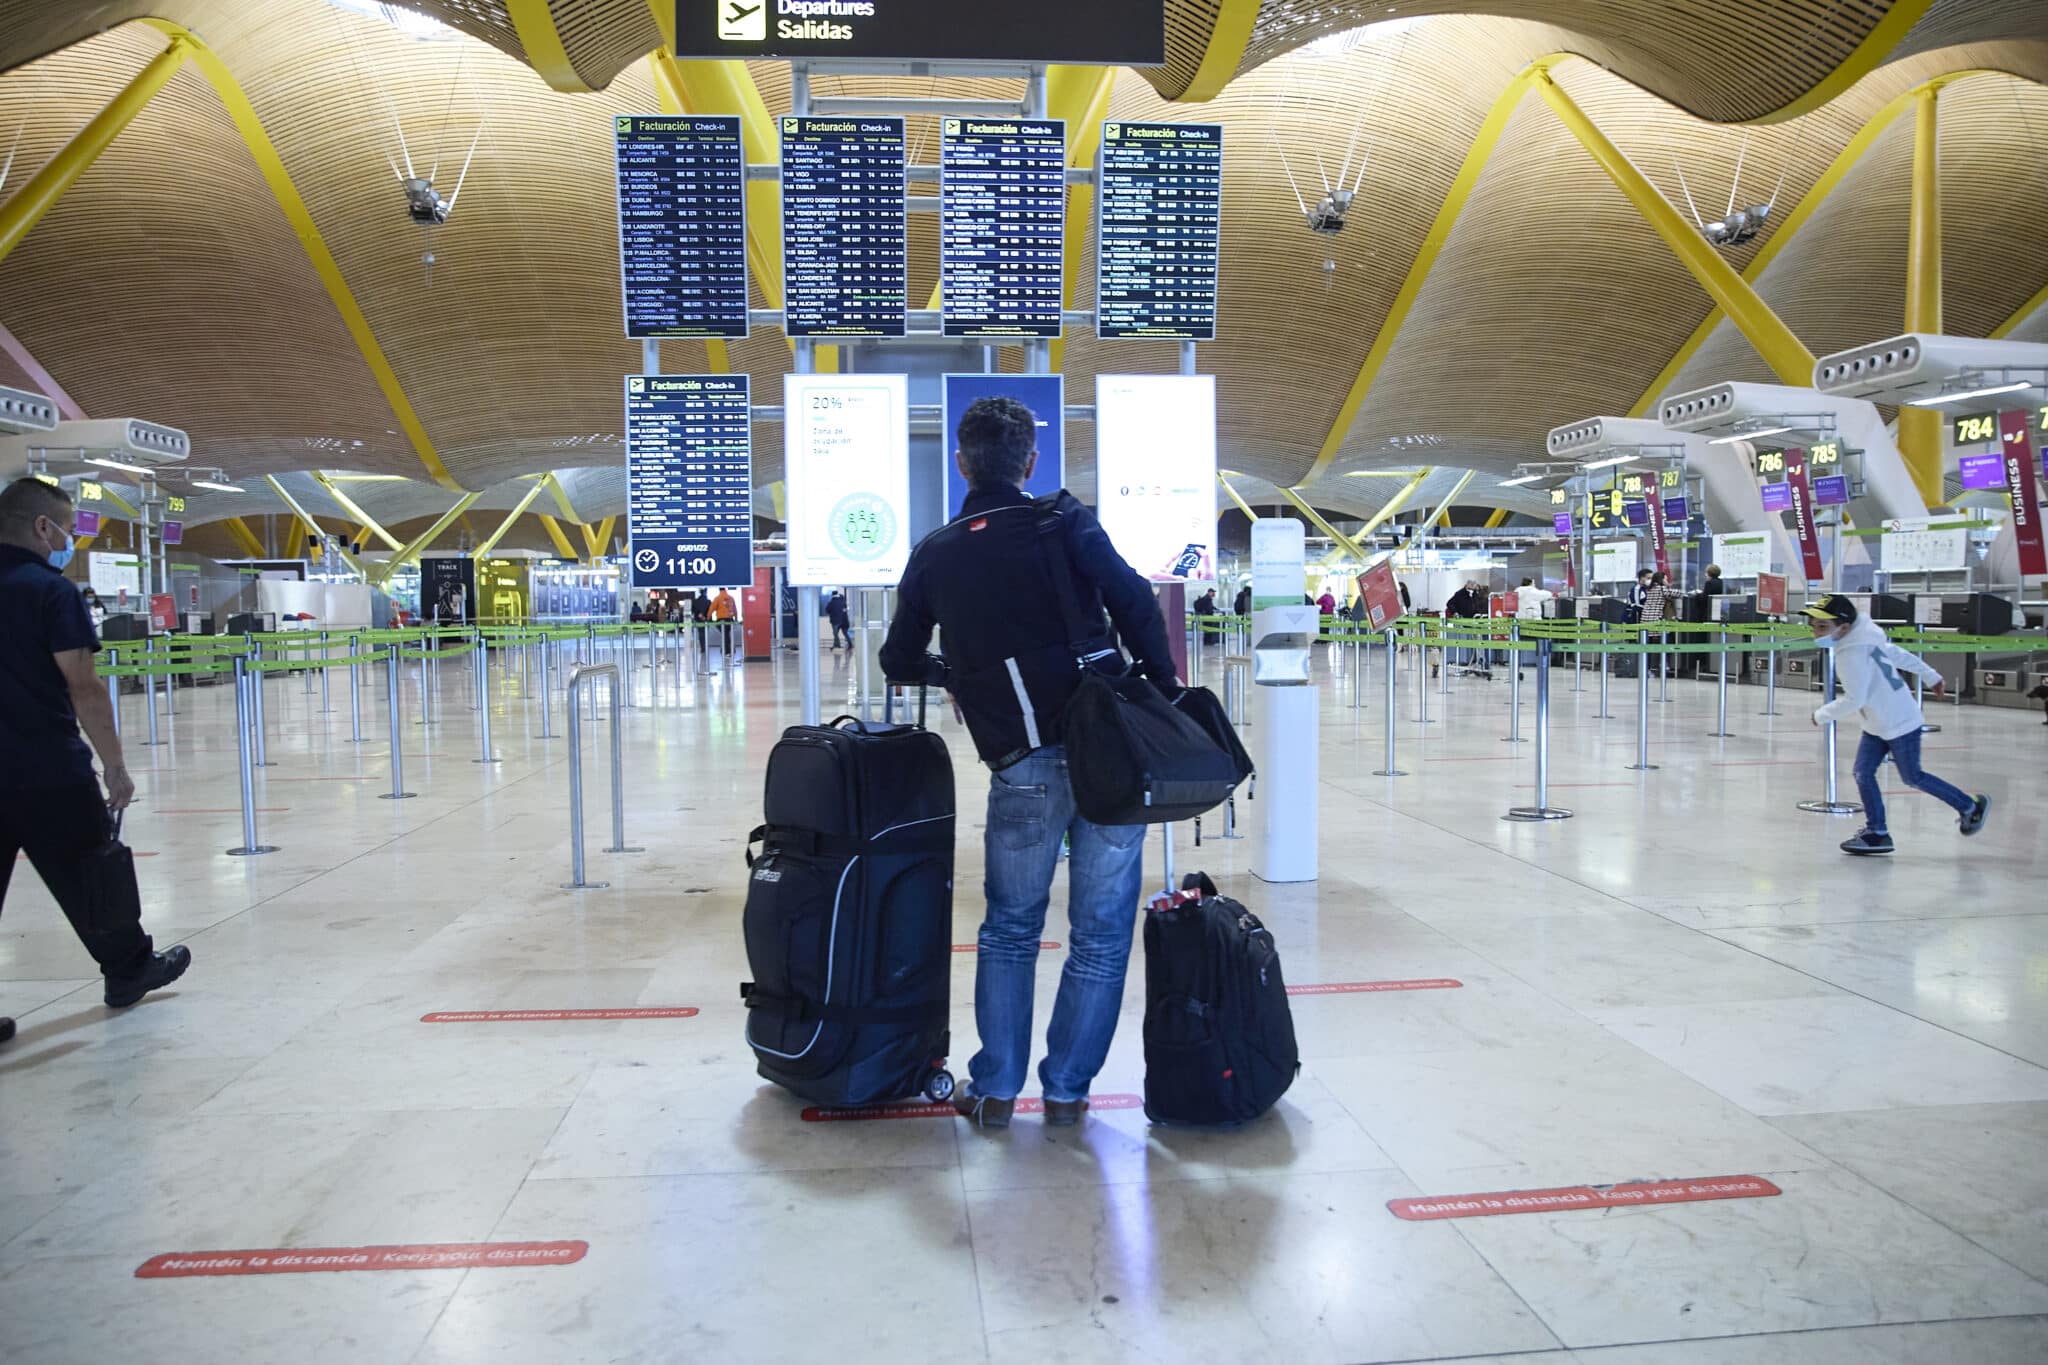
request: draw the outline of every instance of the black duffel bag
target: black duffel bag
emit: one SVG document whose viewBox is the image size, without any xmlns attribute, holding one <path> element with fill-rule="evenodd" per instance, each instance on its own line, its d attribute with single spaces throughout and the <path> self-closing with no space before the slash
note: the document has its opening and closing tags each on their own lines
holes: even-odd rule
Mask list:
<svg viewBox="0 0 2048 1365">
<path fill-rule="evenodd" d="M 1204 814 L 1228 799 L 1242 778 L 1238 761 L 1146 677 L 1129 675 L 1116 677 L 1090 671 L 1083 679 L 1064 712 L 1064 739 L 1070 780 L 1079 814 L 1097 825 L 1139 825 L 1184 821 Z"/>
</svg>

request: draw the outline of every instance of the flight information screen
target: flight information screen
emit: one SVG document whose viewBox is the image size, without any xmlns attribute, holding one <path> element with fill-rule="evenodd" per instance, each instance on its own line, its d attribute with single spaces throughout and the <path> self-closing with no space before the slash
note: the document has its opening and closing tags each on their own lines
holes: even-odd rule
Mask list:
<svg viewBox="0 0 2048 1365">
<path fill-rule="evenodd" d="M 782 204 L 785 330 L 790 337 L 901 337 L 907 330 L 908 267 L 904 120 L 897 118 L 787 118 L 782 118 Z"/>
<path fill-rule="evenodd" d="M 1057 338 L 1062 332 L 1066 174 L 1065 123 L 1059 120 L 1018 120 L 959 117 L 943 121 L 941 262 L 943 331 L 948 338 Z"/>
<path fill-rule="evenodd" d="M 745 162 L 738 117 L 619 116 L 615 120 L 618 212 L 625 321 L 629 337 L 743 338 L 749 331 L 746 251 Z"/>
<path fill-rule="evenodd" d="M 1216 336 L 1221 217 L 1223 130 L 1219 124 L 1104 123 L 1099 161 L 1098 232 L 1098 335 L 1103 338 L 1146 338 L 1205 341 Z"/>
<path fill-rule="evenodd" d="M 635 375 L 626 377 L 630 555 L 634 585 L 643 588 L 687 588 L 743 585 L 752 581 L 752 496 L 750 382 L 745 375 Z"/>
</svg>

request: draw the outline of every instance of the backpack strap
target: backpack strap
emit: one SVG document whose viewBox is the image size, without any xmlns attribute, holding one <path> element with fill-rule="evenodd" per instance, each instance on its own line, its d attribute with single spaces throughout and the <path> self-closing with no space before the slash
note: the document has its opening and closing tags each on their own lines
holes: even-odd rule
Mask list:
<svg viewBox="0 0 2048 1365">
<path fill-rule="evenodd" d="M 1087 669 L 1093 662 L 1116 652 L 1094 648 L 1094 642 L 1102 638 L 1100 621 L 1091 625 L 1082 609 L 1070 556 L 1065 543 L 1066 514 L 1060 505 L 1060 494 L 1053 494 L 1034 499 L 1033 506 L 1038 516 L 1036 529 L 1061 613 L 1071 652 L 1079 669 Z"/>
</svg>

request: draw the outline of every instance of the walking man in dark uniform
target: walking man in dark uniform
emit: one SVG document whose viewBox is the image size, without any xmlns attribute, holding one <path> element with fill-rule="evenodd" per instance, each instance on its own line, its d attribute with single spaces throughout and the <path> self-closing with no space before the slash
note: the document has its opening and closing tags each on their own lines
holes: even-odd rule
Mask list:
<svg viewBox="0 0 2048 1365">
<path fill-rule="evenodd" d="M 1069 493 L 1038 502 L 1021 490 L 1037 460 L 1035 414 L 1014 399 L 990 398 L 973 403 L 959 425 L 957 465 L 971 488 L 958 517 L 916 547 L 901 581 L 898 609 L 879 659 L 890 681 L 942 686 L 954 695 L 981 758 L 992 771 L 985 842 L 987 914 L 979 933 L 975 1003 L 981 1046 L 954 1104 L 983 1128 L 1008 1128 L 1030 1062 L 1034 975 L 1063 838 L 1070 842 L 1069 945 L 1039 1073 L 1049 1125 L 1077 1124 L 1116 1030 L 1141 892 L 1144 826 L 1097 826 L 1076 813 L 1060 723 L 1084 666 L 1121 669 L 1124 661 L 1110 638 L 1110 621 L 1145 675 L 1171 695 L 1179 690 L 1165 625 L 1151 588 L 1115 550 L 1093 513 Z M 926 653 L 935 627 L 942 631 L 943 655 Z"/>
<path fill-rule="evenodd" d="M 52 484 L 24 477 L 0 492 L 0 904 L 4 899 L 18 853 L 24 852 L 103 972 L 105 1004 L 122 1009 L 184 974 L 191 957 L 182 945 L 159 954 L 138 921 L 96 924 L 84 871 L 86 859 L 109 839 L 112 814 L 125 809 L 134 797 L 110 700 L 97 677 L 94 660 L 99 644 L 80 593 L 60 572 L 72 555 L 75 512 L 70 497 Z M 104 795 L 80 730 L 81 724 L 104 768 Z M 0 1042 L 14 1036 L 14 1021 L 0 1017 Z"/>
</svg>

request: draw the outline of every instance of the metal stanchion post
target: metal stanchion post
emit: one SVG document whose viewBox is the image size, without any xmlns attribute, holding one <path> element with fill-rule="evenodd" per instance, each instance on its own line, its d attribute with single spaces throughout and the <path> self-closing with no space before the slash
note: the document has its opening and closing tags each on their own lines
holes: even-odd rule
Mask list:
<svg viewBox="0 0 2048 1365">
<path fill-rule="evenodd" d="M 352 735 L 350 742 L 354 744 L 362 744 L 360 685 L 358 656 L 360 652 L 360 638 L 352 635 L 349 640 L 350 661 L 349 670 L 351 701 Z"/>
<path fill-rule="evenodd" d="M 491 732 L 490 696 L 488 669 L 488 655 L 482 636 L 478 633 L 474 672 L 476 705 L 480 718 L 481 756 L 472 762 L 483 764 L 491 764 L 501 761 L 494 753 Z"/>
<path fill-rule="evenodd" d="M 1825 778 L 1824 796 L 1822 800 L 1799 803 L 1799 809 L 1812 813 L 1832 815 L 1852 815 L 1860 813 L 1863 808 L 1859 803 L 1838 801 L 1838 722 L 1830 721 L 1824 726 Z M 1836 673 L 1834 651 L 1824 649 L 1823 702 L 1833 701 L 1836 693 Z"/>
<path fill-rule="evenodd" d="M 1601 648 L 1596 656 L 1600 673 L 1600 707 L 1595 719 L 1612 719 L 1609 706 L 1611 667 L 1611 657 L 1608 650 L 1609 635 L 1603 624 L 1601 639 Z"/>
<path fill-rule="evenodd" d="M 153 671 L 155 646 L 155 636 L 150 636 L 145 641 L 143 665 L 144 694 L 147 713 L 147 746 L 158 746 L 161 742 L 158 736 L 158 719 L 155 695 L 155 679 Z"/>
<path fill-rule="evenodd" d="M 332 710 L 328 662 L 329 654 L 329 633 L 324 631 L 321 634 L 321 656 L 322 662 L 320 668 L 321 714 L 329 714 Z"/>
<path fill-rule="evenodd" d="M 1365 660 L 1367 652 L 1363 635 L 1353 637 L 1353 674 L 1354 712 L 1362 711 L 1363 695 L 1366 684 Z"/>
<path fill-rule="evenodd" d="M 1648 761 L 1648 724 L 1650 656 L 1648 652 L 1649 632 L 1643 629 L 1639 634 L 1639 641 L 1644 651 L 1638 656 L 1638 763 L 1629 766 L 1629 770 L 1640 771 L 1656 770 L 1657 766 Z"/>
<path fill-rule="evenodd" d="M 568 735 L 569 743 L 569 787 L 571 822 L 572 866 L 572 882 L 564 885 L 564 889 L 603 889 L 609 883 L 588 883 L 585 875 L 582 762 L 582 717 L 577 705 L 577 686 L 585 670 L 577 666 L 571 670 L 567 696 Z"/>
<path fill-rule="evenodd" d="M 259 844 L 257 836 L 253 788 L 252 753 L 250 737 L 251 723 L 250 676 L 244 659 L 239 657 L 234 660 L 237 717 L 239 773 L 243 823 L 243 845 L 226 851 L 231 856 L 255 856 L 275 851 L 276 847 Z"/>
<path fill-rule="evenodd" d="M 267 731 L 264 702 L 265 687 L 264 682 L 265 672 L 261 669 L 262 655 L 261 646 L 250 640 L 249 650 L 255 758 L 255 767 L 273 766 L 267 759 Z"/>
<path fill-rule="evenodd" d="M 617 722 L 619 703 L 615 695 L 612 704 L 614 722 L 611 727 L 611 784 L 613 845 L 603 851 L 611 853 L 634 853 L 644 851 L 641 847 L 624 845 L 623 767 L 623 745 L 622 728 Z M 610 682 L 615 694 L 621 683 L 621 679 L 615 674 Z"/>
<path fill-rule="evenodd" d="M 1728 657 L 1728 634 L 1725 628 L 1720 633 L 1720 643 L 1718 681 L 1718 718 L 1717 729 L 1709 737 L 1734 737 L 1727 729 L 1728 690 L 1729 684 Z"/>
<path fill-rule="evenodd" d="M 1549 806 L 1548 800 L 1549 716 L 1550 671 L 1552 644 L 1548 637 L 1537 640 L 1537 713 L 1535 801 L 1532 806 L 1512 808 L 1504 818 L 1512 821 L 1523 822 L 1551 821 L 1571 818 L 1573 813 L 1568 809 Z"/>
<path fill-rule="evenodd" d="M 1509 704 L 1511 711 L 1510 734 L 1502 741 L 1508 743 L 1519 743 L 1524 742 L 1519 733 L 1519 715 L 1521 684 L 1521 652 L 1519 646 L 1519 626 L 1517 622 L 1510 625 L 1509 636 L 1509 673 L 1510 695 Z"/>
<path fill-rule="evenodd" d="M 400 672 L 401 643 L 393 642 L 388 646 L 387 663 L 387 675 L 389 691 L 389 703 L 388 707 L 392 789 L 388 794 L 380 795 L 379 799 L 398 800 L 413 798 L 415 794 L 403 790 L 402 765 L 403 761 L 400 722 L 401 693 Z"/>
<path fill-rule="evenodd" d="M 1775 717 L 1780 714 L 1776 709 L 1775 701 L 1778 651 L 1775 638 L 1769 642 L 1770 646 L 1767 656 L 1766 710 L 1760 714 L 1767 717 Z"/>
<path fill-rule="evenodd" d="M 1374 775 L 1393 777 L 1408 775 L 1396 766 L 1397 683 L 1398 670 L 1390 666 L 1386 672 L 1385 707 L 1385 768 L 1374 771 Z M 1395 648 L 1396 635 L 1394 629 L 1389 629 L 1387 635 L 1390 652 Z M 1421 677 L 1421 690 L 1425 695 L 1428 689 L 1426 677 Z"/>
<path fill-rule="evenodd" d="M 119 698 L 119 677 L 111 674 L 106 678 L 110 708 L 112 713 L 115 733 L 118 737 L 121 733 Z M 119 650 L 110 649 L 108 653 L 109 669 L 119 668 Z"/>
<path fill-rule="evenodd" d="M 551 704 L 549 670 L 548 639 L 543 635 L 539 643 L 538 657 L 540 681 L 540 695 L 542 715 L 541 738 L 546 739 L 553 738 L 551 727 Z"/>
<path fill-rule="evenodd" d="M 1418 670 L 1418 714 L 1417 723 L 1423 725 L 1434 723 L 1428 715 L 1428 699 L 1429 689 L 1427 677 Z M 1448 678 L 1449 668 L 1448 651 L 1446 650 L 1442 668 L 1446 684 L 1446 696 L 1448 696 Z M 1446 703 L 1446 716 L 1448 711 Z"/>
<path fill-rule="evenodd" d="M 1660 633 L 1660 643 L 1662 650 L 1658 656 L 1660 677 L 1658 704 L 1669 704 L 1668 687 L 1670 679 L 1670 655 L 1668 651 L 1671 639 L 1669 630 Z"/>
</svg>

